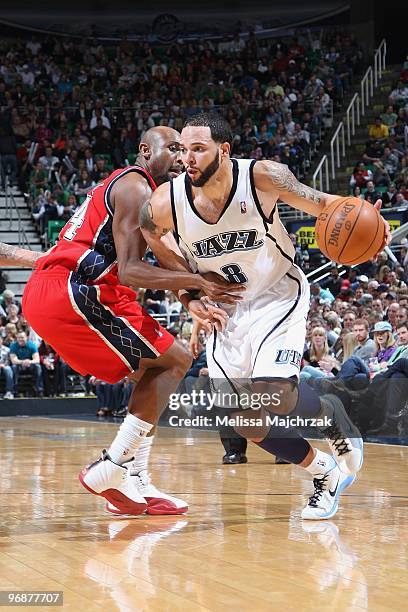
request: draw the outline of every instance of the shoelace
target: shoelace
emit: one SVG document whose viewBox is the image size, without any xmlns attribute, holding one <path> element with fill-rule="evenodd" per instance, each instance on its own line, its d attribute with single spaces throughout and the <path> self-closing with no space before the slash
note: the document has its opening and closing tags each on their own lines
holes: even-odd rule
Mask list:
<svg viewBox="0 0 408 612">
<path fill-rule="evenodd" d="M 141 472 L 137 474 L 134 474 L 130 473 L 131 477 L 136 477 L 141 486 L 148 486 L 151 484 L 151 480 L 150 476 L 148 472 Z"/>
<path fill-rule="evenodd" d="M 322 431 L 323 434 L 333 442 L 333 445 L 335 449 L 340 456 L 349 452 L 351 452 L 351 449 L 345 440 L 344 435 L 341 431 L 335 421 L 332 426 Z"/>
<path fill-rule="evenodd" d="M 326 488 L 326 483 L 329 475 L 326 475 L 321 478 L 317 478 L 313 479 L 313 484 L 315 488 L 314 495 L 310 496 L 308 505 L 312 507 L 318 507 L 318 503 L 320 500 L 321 496 L 324 492 Z"/>
</svg>

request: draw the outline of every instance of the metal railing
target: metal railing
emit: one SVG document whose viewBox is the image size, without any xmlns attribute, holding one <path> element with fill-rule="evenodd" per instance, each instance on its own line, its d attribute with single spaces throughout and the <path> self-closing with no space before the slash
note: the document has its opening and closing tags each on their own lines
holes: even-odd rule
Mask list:
<svg viewBox="0 0 408 612">
<path fill-rule="evenodd" d="M 345 143 L 345 133 L 344 124 L 341 120 L 330 142 L 331 167 L 332 179 L 334 180 L 336 176 L 336 172 L 335 168 L 341 168 L 341 157 L 345 157 L 346 152 Z M 341 140 L 341 154 L 340 151 L 340 138 Z"/>
<path fill-rule="evenodd" d="M 387 50 L 387 46 L 386 41 L 387 40 L 383 39 L 380 44 L 375 53 L 374 58 L 374 83 L 376 88 L 378 84 L 378 80 L 382 78 L 382 74 L 385 69 L 386 56 Z"/>
<path fill-rule="evenodd" d="M 356 132 L 356 126 L 360 125 L 360 117 L 364 115 L 374 93 L 374 89 L 377 85 L 382 76 L 385 69 L 387 48 L 386 41 L 387 40 L 383 39 L 376 50 L 374 55 L 373 64 L 366 71 L 360 85 L 360 90 L 354 94 L 346 111 L 344 121 L 340 121 L 331 140 L 330 145 L 331 166 L 330 171 L 324 159 L 326 156 L 322 157 L 313 175 L 312 180 L 314 189 L 319 179 L 321 185 L 325 183 L 329 186 L 330 182 L 329 173 L 334 181 L 336 177 L 336 169 L 341 167 L 340 156 L 345 157 L 346 151 L 345 140 L 346 142 L 345 130 L 347 133 L 347 147 L 351 146 L 352 142 L 352 138 Z"/>
<path fill-rule="evenodd" d="M 324 155 L 320 161 L 314 173 L 312 178 L 313 184 L 313 188 L 323 191 L 324 187 L 324 178 L 325 182 L 326 191 L 328 192 L 330 187 L 329 164 L 327 155 Z"/>
<path fill-rule="evenodd" d="M 355 93 L 346 111 L 346 118 L 345 120 L 347 132 L 347 143 L 349 147 L 351 144 L 351 137 L 355 135 L 356 129 L 356 125 L 359 126 L 360 124 L 360 103 L 359 105 L 360 98 L 358 93 Z"/>
<path fill-rule="evenodd" d="M 8 217 L 9 226 L 8 230 L 12 230 L 13 220 L 17 220 L 18 246 L 32 250 L 31 245 L 29 241 L 21 218 L 20 211 L 15 200 L 10 183 L 9 184 L 8 176 L 6 176 L 5 193 L 4 192 L 5 203 L 5 215 L 6 221 Z M 15 211 L 15 216 L 13 219 L 13 211 Z"/>
<path fill-rule="evenodd" d="M 364 115 L 366 108 L 369 104 L 370 100 L 374 94 L 374 73 L 372 67 L 369 67 L 366 72 L 361 82 L 360 88 L 361 92 L 361 114 Z"/>
</svg>

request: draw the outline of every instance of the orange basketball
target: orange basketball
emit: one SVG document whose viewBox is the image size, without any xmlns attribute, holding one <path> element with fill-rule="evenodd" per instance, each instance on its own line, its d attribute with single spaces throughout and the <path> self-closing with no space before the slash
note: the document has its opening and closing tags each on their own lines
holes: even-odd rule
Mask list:
<svg viewBox="0 0 408 612">
<path fill-rule="evenodd" d="M 331 260 L 342 264 L 353 265 L 365 262 L 377 254 L 385 243 L 385 228 L 380 214 L 369 201 L 364 201 L 354 197 L 343 197 L 335 200 L 321 213 L 317 219 L 315 227 L 316 241 L 321 251 Z"/>
</svg>

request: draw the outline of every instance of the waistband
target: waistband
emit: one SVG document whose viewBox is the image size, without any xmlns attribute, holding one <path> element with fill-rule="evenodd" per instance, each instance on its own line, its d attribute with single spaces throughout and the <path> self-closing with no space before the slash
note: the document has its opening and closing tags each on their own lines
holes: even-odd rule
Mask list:
<svg viewBox="0 0 408 612">
<path fill-rule="evenodd" d="M 67 279 L 72 272 L 75 274 L 76 273 L 69 269 L 64 266 L 56 265 L 57 266 L 46 267 L 48 268 L 34 269 L 34 270 L 30 280 L 49 279 Z"/>
</svg>

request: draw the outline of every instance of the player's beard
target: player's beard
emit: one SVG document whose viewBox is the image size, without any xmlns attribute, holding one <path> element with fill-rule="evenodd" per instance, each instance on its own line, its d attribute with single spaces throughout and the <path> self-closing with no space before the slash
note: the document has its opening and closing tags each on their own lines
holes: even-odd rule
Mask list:
<svg viewBox="0 0 408 612">
<path fill-rule="evenodd" d="M 188 177 L 191 183 L 195 187 L 203 187 L 219 168 L 219 157 L 218 151 L 213 161 L 209 163 L 207 167 L 201 172 L 200 177 L 192 181 L 191 177 Z"/>
</svg>

